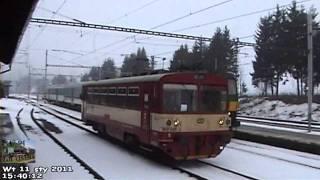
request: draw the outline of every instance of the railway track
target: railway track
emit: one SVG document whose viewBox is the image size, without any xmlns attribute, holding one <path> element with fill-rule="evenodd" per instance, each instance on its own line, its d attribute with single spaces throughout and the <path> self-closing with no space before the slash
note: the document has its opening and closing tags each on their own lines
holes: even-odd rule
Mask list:
<svg viewBox="0 0 320 180">
<path fill-rule="evenodd" d="M 230 173 L 233 174 L 240 176 L 247 179 L 254 180 L 258 180 L 257 178 L 241 173 L 236 171 L 225 168 L 214 164 L 210 163 L 200 160 L 197 161 L 203 164 L 207 164 L 205 165 L 211 166 L 215 168 L 217 168 Z"/>
<path fill-rule="evenodd" d="M 34 109 L 32 109 L 31 112 L 31 117 L 33 121 L 43 132 L 59 146 L 69 155 L 74 159 L 84 168 L 91 174 L 92 174 L 95 179 L 100 179 L 104 180 L 104 178 L 97 172 L 85 162 L 74 153 L 60 141 L 54 136 L 37 121 L 41 119 L 34 118 Z"/>
<path fill-rule="evenodd" d="M 61 111 L 55 109 L 51 107 L 46 106 L 41 104 L 38 105 L 44 107 L 45 107 L 51 110 L 56 112 L 65 116 L 67 116 L 73 119 L 79 121 L 83 121 L 81 119 L 68 114 Z"/>
<path fill-rule="evenodd" d="M 306 130 L 308 129 L 308 122 L 300 121 L 281 120 L 276 119 L 264 118 L 260 117 L 242 116 L 237 116 L 237 119 L 241 121 L 239 122 L 245 122 L 259 124 L 273 126 L 280 127 L 297 129 Z M 312 127 L 312 130 L 320 132 L 320 123 L 314 122 L 311 123 Z"/>
<path fill-rule="evenodd" d="M 299 165 L 305 166 L 311 168 L 317 169 L 320 170 L 320 168 L 319 167 L 311 166 L 306 164 L 293 161 L 290 161 L 285 159 L 272 156 L 255 152 L 239 148 L 231 147 L 226 147 L 228 148 L 246 152 L 248 153 L 252 153 L 258 155 L 263 156 L 274 159 Z M 258 179 L 241 173 L 236 171 L 231 170 L 217 165 L 209 163 L 204 161 L 198 160 L 198 162 L 211 166 L 215 168 L 220 169 L 227 172 L 240 176 L 247 179 L 255 180 Z M 180 171 L 181 172 L 189 174 L 191 177 L 195 177 L 198 179 L 206 179 L 192 172 L 191 172 L 179 167 L 171 167 Z M 42 110 L 56 117 L 57 118 L 62 120 L 70 124 L 74 125 L 78 127 L 78 125 L 71 122 L 43 108 L 39 108 Z M 75 120 L 80 120 L 77 118 L 62 112 L 49 107 L 45 107 L 55 112 L 60 114 L 71 118 Z M 90 133 L 94 134 L 98 136 L 99 136 L 97 132 L 91 131 L 87 129 L 83 129 L 84 128 L 80 126 L 79 128 L 80 128 Z M 42 107 L 45 105 L 41 105 Z"/>
<path fill-rule="evenodd" d="M 43 111 L 57 118 L 58 119 L 63 121 L 74 126 L 92 134 L 100 138 L 102 137 L 96 132 L 88 129 L 63 117 L 64 116 L 74 119 L 75 121 L 79 121 L 79 119 L 77 118 L 60 111 L 53 108 L 47 107 L 44 105 L 39 106 L 33 103 L 34 106 L 36 106 Z M 181 167 L 180 165 L 175 165 L 177 164 L 172 162 L 166 161 L 161 160 L 163 159 L 154 158 L 153 155 L 147 155 L 148 159 L 166 166 L 179 171 L 187 174 L 191 177 L 193 177 L 197 179 L 202 180 L 211 179 L 203 176 L 205 175 L 200 175 L 200 174 L 186 168 Z M 251 177 L 241 173 L 221 167 L 217 165 L 211 164 L 212 163 L 201 162 L 201 163 L 214 168 L 233 175 L 247 179 L 255 180 L 258 178 Z M 146 153 L 145 151 L 139 151 L 134 153 L 138 153 L 144 157 L 145 157 Z M 50 109 L 51 111 L 47 110 L 46 108 Z M 61 115 L 54 114 L 57 113 Z M 55 112 L 50 112 L 53 111 Z"/>
<path fill-rule="evenodd" d="M 273 159 L 286 162 L 298 165 L 303 166 L 310 168 L 317 169 L 315 170 L 320 170 L 320 167 L 314 166 L 299 162 L 286 159 L 270 155 L 266 154 L 253 151 L 247 150 L 242 148 L 236 147 L 228 146 L 225 148 L 233 149 L 238 151 L 242 151 L 248 153 L 257 155 Z"/>
</svg>

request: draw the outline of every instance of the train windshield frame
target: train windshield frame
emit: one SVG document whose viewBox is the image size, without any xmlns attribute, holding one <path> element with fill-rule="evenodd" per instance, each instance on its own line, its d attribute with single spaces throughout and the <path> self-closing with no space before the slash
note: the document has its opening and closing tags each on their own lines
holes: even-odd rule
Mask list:
<svg viewBox="0 0 320 180">
<path fill-rule="evenodd" d="M 184 84 L 164 84 L 163 87 L 163 110 L 166 112 L 175 112 L 184 113 L 197 112 L 198 89 L 196 85 Z"/>
<path fill-rule="evenodd" d="M 227 91 L 225 87 L 209 85 L 201 85 L 200 88 L 199 107 L 199 111 L 201 112 L 220 113 L 226 113 L 227 111 Z"/>
<path fill-rule="evenodd" d="M 164 113 L 190 113 L 188 114 L 197 113 L 214 113 L 212 114 L 227 113 L 227 91 L 226 87 L 220 86 L 207 85 L 185 84 L 163 84 L 162 91 L 163 89 L 163 99 L 162 108 Z"/>
</svg>

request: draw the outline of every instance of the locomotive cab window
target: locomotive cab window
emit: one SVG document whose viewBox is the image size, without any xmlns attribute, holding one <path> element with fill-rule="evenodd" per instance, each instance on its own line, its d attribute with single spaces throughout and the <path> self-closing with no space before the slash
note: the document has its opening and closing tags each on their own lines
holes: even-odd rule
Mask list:
<svg viewBox="0 0 320 180">
<path fill-rule="evenodd" d="M 197 87 L 196 85 L 176 84 L 164 84 L 163 89 L 163 108 L 165 112 L 195 112 L 197 109 Z"/>
<path fill-rule="evenodd" d="M 218 87 L 212 86 L 207 86 L 205 85 L 200 87 L 200 107 L 199 111 L 203 112 L 222 113 L 226 112 L 227 108 L 227 93 L 225 89 L 225 88 Z"/>
</svg>

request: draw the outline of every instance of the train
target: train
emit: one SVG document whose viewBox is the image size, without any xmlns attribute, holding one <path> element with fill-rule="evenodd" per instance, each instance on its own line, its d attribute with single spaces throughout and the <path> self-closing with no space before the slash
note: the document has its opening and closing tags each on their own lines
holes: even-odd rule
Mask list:
<svg viewBox="0 0 320 180">
<path fill-rule="evenodd" d="M 100 135 L 113 137 L 133 147 L 145 147 L 149 149 L 159 150 L 175 160 L 184 160 L 214 157 L 218 155 L 231 140 L 233 127 L 239 126 L 239 122 L 235 118 L 238 106 L 236 80 L 232 78 L 227 78 L 211 73 L 176 72 L 178 73 L 170 73 L 146 75 L 85 82 L 80 85 L 82 89 L 79 98 L 82 102 L 81 107 L 82 120 L 88 125 L 92 126 Z M 55 97 L 55 101 L 61 101 L 55 93 L 59 93 L 61 90 L 61 86 L 59 90 L 49 89 L 49 100 Z"/>
<path fill-rule="evenodd" d="M 53 104 L 79 111 L 81 110 L 82 102 L 80 98 L 80 97 L 82 86 L 80 83 L 70 83 L 72 84 L 60 85 L 53 85 L 49 87 L 46 94 L 44 99 Z"/>
</svg>

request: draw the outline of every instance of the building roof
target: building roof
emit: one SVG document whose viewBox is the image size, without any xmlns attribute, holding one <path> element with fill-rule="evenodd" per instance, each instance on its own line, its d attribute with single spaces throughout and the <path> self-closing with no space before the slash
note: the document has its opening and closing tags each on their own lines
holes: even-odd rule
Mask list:
<svg viewBox="0 0 320 180">
<path fill-rule="evenodd" d="M 26 28 L 32 13 L 38 1 L 39 0 L 0 0 L 0 22 L 1 26 L 0 31 L 0 62 L 7 64 L 11 63 L 17 48 L 22 38 L 22 36 Z"/>
</svg>

